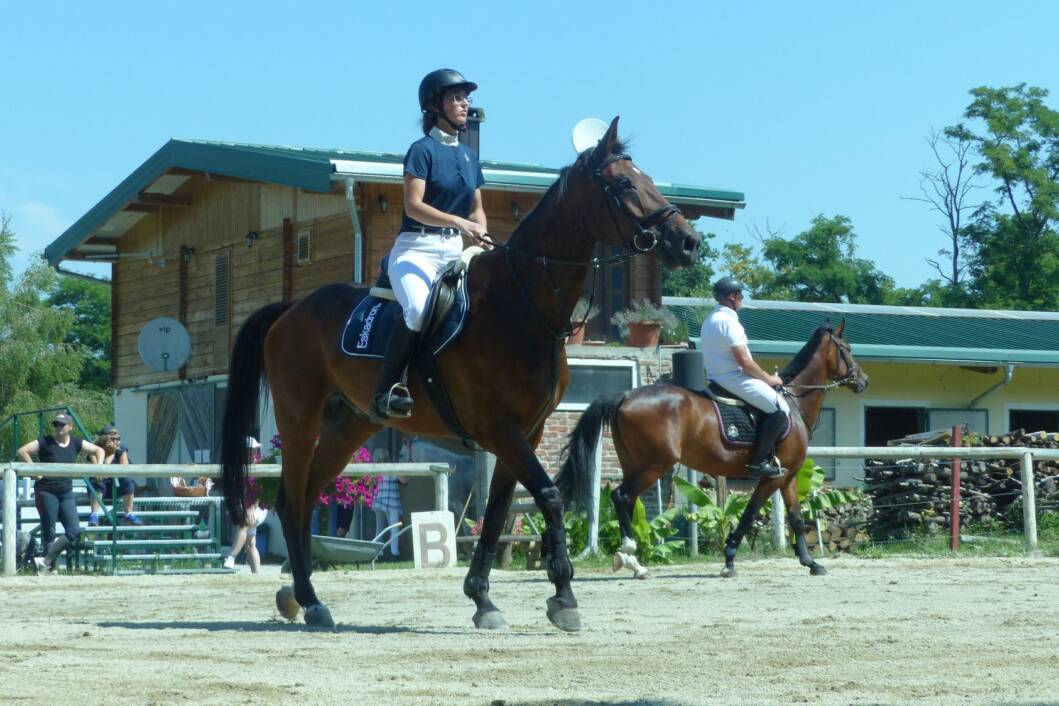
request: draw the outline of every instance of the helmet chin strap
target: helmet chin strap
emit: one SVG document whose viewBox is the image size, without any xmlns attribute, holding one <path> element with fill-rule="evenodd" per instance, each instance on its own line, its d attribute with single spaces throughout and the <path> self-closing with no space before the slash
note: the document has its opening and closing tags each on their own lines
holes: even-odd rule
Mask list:
<svg viewBox="0 0 1059 706">
<path fill-rule="evenodd" d="M 466 124 L 459 126 L 455 124 L 445 115 L 444 110 L 440 110 L 435 112 L 439 120 L 443 120 L 452 128 L 458 132 L 462 132 L 467 130 Z"/>
</svg>

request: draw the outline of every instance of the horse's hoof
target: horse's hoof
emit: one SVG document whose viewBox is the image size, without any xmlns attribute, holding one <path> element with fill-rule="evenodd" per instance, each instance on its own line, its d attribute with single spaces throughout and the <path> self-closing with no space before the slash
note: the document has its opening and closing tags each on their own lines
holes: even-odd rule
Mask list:
<svg viewBox="0 0 1059 706">
<path fill-rule="evenodd" d="M 295 598 L 293 587 L 288 585 L 276 592 L 275 601 L 277 609 L 283 618 L 289 621 L 294 621 L 297 617 L 301 609 Z"/>
<path fill-rule="evenodd" d="M 553 596 L 547 600 L 547 617 L 554 625 L 565 632 L 578 632 L 581 628 L 581 620 L 579 612 L 576 608 L 568 608 L 561 606 Z"/>
<path fill-rule="evenodd" d="M 509 626 L 502 614 L 499 610 L 485 611 L 478 610 L 473 617 L 473 621 L 476 628 L 482 630 L 501 630 L 508 629 Z"/>
<path fill-rule="evenodd" d="M 612 572 L 616 572 L 620 570 L 625 567 L 625 562 L 624 555 L 620 551 L 614 553 L 612 560 Z"/>
<path fill-rule="evenodd" d="M 634 571 L 633 578 L 643 580 L 647 579 L 652 578 L 650 571 L 644 567 L 640 567 L 639 569 Z"/>
<path fill-rule="evenodd" d="M 328 608 L 322 604 L 316 604 L 305 609 L 305 621 L 307 625 L 317 628 L 334 628 L 335 624 Z"/>
<path fill-rule="evenodd" d="M 810 566 L 810 575 L 815 576 L 822 576 L 827 575 L 827 571 L 825 567 L 817 563 L 815 563 Z"/>
<path fill-rule="evenodd" d="M 734 578 L 737 574 L 736 570 L 734 566 L 730 567 L 726 566 L 721 570 L 720 576 L 723 578 Z"/>
</svg>

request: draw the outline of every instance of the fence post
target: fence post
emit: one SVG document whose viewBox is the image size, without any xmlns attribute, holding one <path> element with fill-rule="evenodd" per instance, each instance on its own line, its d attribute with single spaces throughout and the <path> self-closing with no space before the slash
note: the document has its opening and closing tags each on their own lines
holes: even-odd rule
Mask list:
<svg viewBox="0 0 1059 706">
<path fill-rule="evenodd" d="M 3 549 L 2 572 L 4 576 L 14 576 L 16 572 L 17 529 L 16 508 L 17 476 L 12 468 L 4 468 L 3 473 L 3 485 L 2 508 L 3 530 L 2 535 Z"/>
<path fill-rule="evenodd" d="M 698 556 L 699 552 L 698 522 L 688 522 L 689 542 L 689 556 Z M 693 485 L 697 482 L 695 470 L 687 466 L 687 481 Z M 688 505 L 688 514 L 697 512 L 697 506 L 689 500 Z"/>
<path fill-rule="evenodd" d="M 951 509 L 950 513 L 951 523 L 951 535 L 950 550 L 957 553 L 960 547 L 960 529 L 961 525 L 960 518 L 961 474 L 961 458 L 955 455 L 951 461 Z M 961 434 L 962 428 L 958 425 L 952 427 L 952 446 L 957 448 L 962 445 Z"/>
<path fill-rule="evenodd" d="M 449 510 L 449 505 L 448 472 L 434 471 L 435 499 L 435 509 L 440 511 Z"/>
<path fill-rule="evenodd" d="M 785 508 L 781 492 L 776 489 L 772 494 L 771 498 L 772 506 L 772 541 L 774 548 L 778 551 L 784 551 L 786 543 L 785 522 Z"/>
<path fill-rule="evenodd" d="M 1021 467 L 1023 512 L 1025 542 L 1027 551 L 1032 552 L 1036 550 L 1038 542 L 1036 520 L 1035 495 L 1035 483 L 1033 471 L 1033 453 L 1027 450 L 1022 456 Z"/>
</svg>

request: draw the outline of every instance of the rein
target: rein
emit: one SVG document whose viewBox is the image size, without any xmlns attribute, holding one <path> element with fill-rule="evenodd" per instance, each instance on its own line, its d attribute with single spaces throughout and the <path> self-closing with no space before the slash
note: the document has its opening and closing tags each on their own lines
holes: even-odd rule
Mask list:
<svg viewBox="0 0 1059 706">
<path fill-rule="evenodd" d="M 824 384 L 799 384 L 787 383 L 779 386 L 779 390 L 794 401 L 794 408 L 797 409 L 811 437 L 816 425 L 810 427 L 803 411 L 797 401 L 818 390 L 826 392 L 851 383 L 857 379 L 855 374 L 858 368 L 854 365 L 843 347 L 839 345 L 833 333 L 829 332 L 829 336 L 839 352 L 842 360 L 847 366 L 847 374 L 843 377 Z M 800 394 L 793 393 L 794 389 L 806 390 Z"/>
</svg>

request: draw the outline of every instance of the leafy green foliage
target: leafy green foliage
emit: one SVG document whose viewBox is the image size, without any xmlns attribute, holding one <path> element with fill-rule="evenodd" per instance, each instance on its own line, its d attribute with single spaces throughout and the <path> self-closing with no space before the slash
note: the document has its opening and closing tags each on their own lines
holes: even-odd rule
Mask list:
<svg viewBox="0 0 1059 706">
<path fill-rule="evenodd" d="M 824 469 L 818 465 L 811 459 L 807 458 L 800 469 L 796 480 L 798 496 L 803 518 L 809 520 L 815 520 L 822 510 L 830 509 L 855 502 L 859 500 L 860 494 L 856 491 L 831 488 L 824 489 L 825 475 Z"/>
<path fill-rule="evenodd" d="M 59 289 L 58 275 L 43 262 L 34 263 L 15 279 L 9 260 L 16 250 L 9 217 L 3 215 L 0 219 L 0 361 L 0 422 L 15 413 L 63 405 L 73 408 L 89 430 L 94 430 L 113 420 L 113 402 L 108 388 L 87 388 L 82 385 L 82 372 L 94 353 L 84 344 L 85 334 L 78 333 L 78 323 L 69 306 L 51 306 L 50 296 Z M 24 422 L 20 440 L 10 439 L 6 430 L 2 442 L 4 454 L 40 433 L 33 420 Z"/>
<path fill-rule="evenodd" d="M 687 515 L 689 521 L 696 522 L 702 531 L 702 538 L 705 543 L 719 549 L 723 548 L 726 538 L 738 523 L 749 502 L 749 495 L 741 493 L 730 493 L 723 504 L 718 505 L 714 498 L 686 480 L 675 476 L 674 481 L 677 490 L 691 503 L 697 506 L 697 510 Z"/>
<path fill-rule="evenodd" d="M 69 311 L 73 318 L 73 324 L 65 338 L 65 342 L 81 348 L 88 353 L 79 383 L 86 388 L 96 390 L 107 390 L 110 384 L 111 330 L 111 290 L 106 284 L 68 277 L 60 277 L 46 300 L 50 306 Z"/>
<path fill-rule="evenodd" d="M 966 236 L 975 253 L 970 262 L 971 287 L 976 305 L 994 308 L 1059 309 L 1059 234 L 1055 231 L 1059 218 L 1059 112 L 1045 106 L 1046 89 L 1019 84 L 1011 87 L 978 87 L 971 90 L 973 100 L 963 115 L 972 125 L 959 124 L 945 129 L 947 137 L 973 143 L 981 160 L 975 167 L 976 174 L 991 180 L 996 198 L 981 205 L 976 214 L 975 223 L 966 230 Z"/>
<path fill-rule="evenodd" d="M 807 302 L 839 302 L 845 295 L 852 303 L 873 304 L 885 304 L 894 287 L 893 280 L 877 269 L 871 261 L 856 257 L 856 237 L 851 220 L 845 216 L 837 215 L 830 218 L 818 214 L 812 221 L 810 228 L 790 239 L 774 236 L 765 239 L 762 246 L 762 255 L 771 267 L 773 274 L 771 279 L 762 283 L 758 296 Z"/>
</svg>

